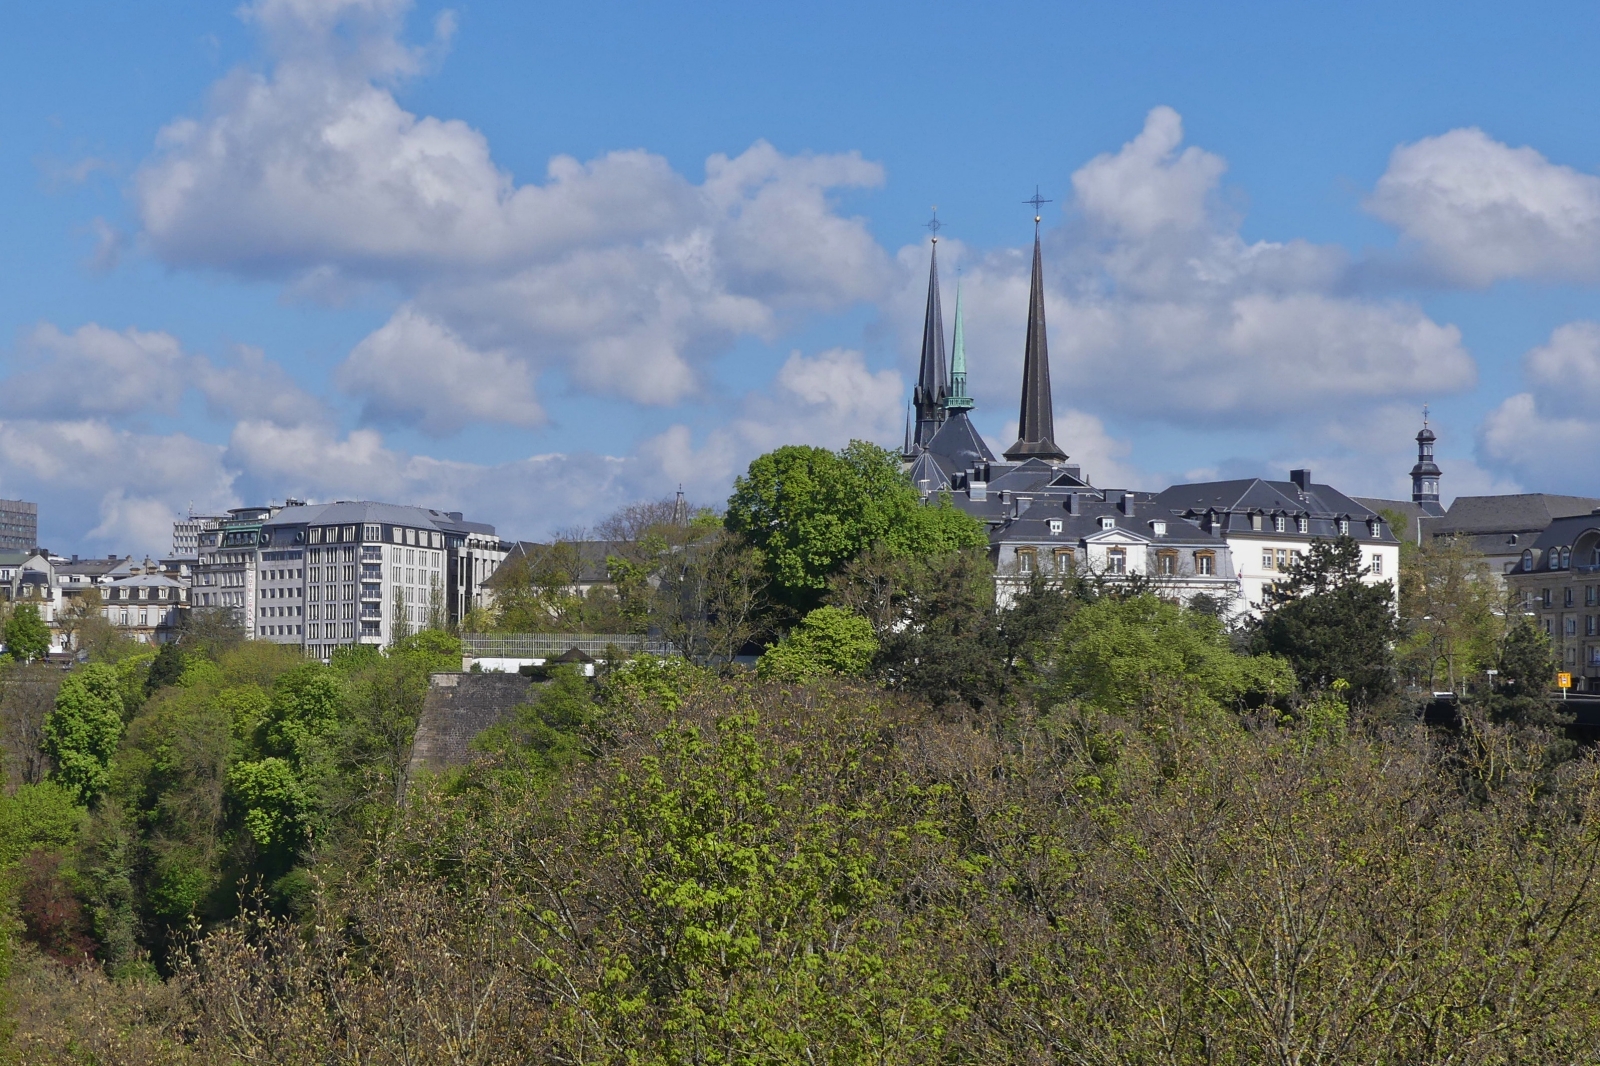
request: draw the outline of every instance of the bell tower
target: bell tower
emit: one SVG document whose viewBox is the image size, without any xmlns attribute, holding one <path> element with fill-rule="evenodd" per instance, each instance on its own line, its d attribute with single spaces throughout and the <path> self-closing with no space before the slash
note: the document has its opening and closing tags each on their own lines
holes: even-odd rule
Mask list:
<svg viewBox="0 0 1600 1066">
<path fill-rule="evenodd" d="M 1421 507 L 1425 512 L 1436 515 L 1442 515 L 1444 511 L 1440 504 L 1439 486 L 1442 473 L 1434 458 L 1436 435 L 1428 425 L 1428 408 L 1424 406 L 1424 425 L 1415 438 L 1418 446 L 1418 458 L 1411 471 L 1412 487 L 1412 501 Z"/>
</svg>

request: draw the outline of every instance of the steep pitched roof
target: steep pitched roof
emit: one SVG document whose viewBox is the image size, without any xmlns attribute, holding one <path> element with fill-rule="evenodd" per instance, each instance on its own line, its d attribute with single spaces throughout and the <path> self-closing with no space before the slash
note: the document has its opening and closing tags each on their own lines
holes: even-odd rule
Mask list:
<svg viewBox="0 0 1600 1066">
<path fill-rule="evenodd" d="M 965 410 L 956 409 L 952 413 L 927 444 L 927 451 L 944 459 L 948 459 L 955 470 L 966 470 L 981 462 L 994 463 L 996 459 L 980 434 L 972 424 Z"/>
<path fill-rule="evenodd" d="M 1524 533 L 1543 529 L 1559 518 L 1589 514 L 1600 507 L 1600 499 L 1538 493 L 1457 497 L 1442 518 L 1429 524 L 1430 531 L 1436 534 L 1453 534 Z"/>
</svg>

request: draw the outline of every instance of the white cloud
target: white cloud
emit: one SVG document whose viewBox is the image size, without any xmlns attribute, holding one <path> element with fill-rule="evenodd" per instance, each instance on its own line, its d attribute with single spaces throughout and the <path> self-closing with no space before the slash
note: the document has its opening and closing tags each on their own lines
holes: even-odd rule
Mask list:
<svg viewBox="0 0 1600 1066">
<path fill-rule="evenodd" d="M 367 397 L 367 416 L 380 421 L 414 422 L 427 433 L 445 435 L 474 422 L 499 422 L 532 427 L 544 423 L 545 415 L 536 398 L 528 365 L 512 360 L 502 351 L 477 351 L 448 328 L 408 307 L 402 307 L 388 323 L 359 343 L 337 373 L 340 386 L 347 392 Z"/>
<path fill-rule="evenodd" d="M 1434 322 L 1415 303 L 1350 296 L 1348 255 L 1341 249 L 1302 242 L 1244 242 L 1237 218 L 1217 205 L 1224 161 L 1195 147 L 1181 148 L 1181 120 L 1170 108 L 1154 108 L 1139 135 L 1115 152 L 1096 157 L 1073 175 L 1074 196 L 1064 227 L 1045 233 L 1046 304 L 1057 405 L 1141 420 L 1162 420 L 1195 427 L 1287 426 L 1306 431 L 1396 395 L 1438 396 L 1471 388 L 1477 369 L 1455 326 Z M 972 387 L 984 410 L 1011 410 L 1019 387 L 1031 256 L 1025 247 L 974 255 L 960 243 L 946 241 L 940 251 L 961 264 Z M 905 331 L 902 348 L 912 352 L 925 284 L 926 247 L 912 247 L 900 253 L 901 280 L 892 313 Z M 1322 416 L 1307 420 L 1308 405 Z"/>
<path fill-rule="evenodd" d="M 201 393 L 214 415 L 223 418 L 266 418 L 285 424 L 327 420 L 333 416 L 322 402 L 300 387 L 280 364 L 267 358 L 260 348 L 239 344 L 228 361 L 217 363 L 199 355 L 188 362 L 188 383 Z"/>
<path fill-rule="evenodd" d="M 338 297 L 363 281 L 391 282 L 414 301 L 415 312 L 460 337 L 464 343 L 442 346 L 432 367 L 393 355 L 386 366 L 396 376 L 375 380 L 370 349 L 343 377 L 381 417 L 417 419 L 432 433 L 484 418 L 526 425 L 533 416 L 533 376 L 554 365 L 582 388 L 643 402 L 673 403 L 698 389 L 696 365 L 745 333 L 771 337 L 782 315 L 836 309 L 881 295 L 889 279 L 888 261 L 861 219 L 841 216 L 829 199 L 836 190 L 881 185 L 883 168 L 854 154 L 786 156 L 762 141 L 737 156 L 713 155 L 698 186 L 657 155 L 638 150 L 612 152 L 585 163 L 562 155 L 551 160 L 542 183 L 521 183 L 495 163 L 485 136 L 461 121 L 414 115 L 400 107 L 389 86 L 422 68 L 420 53 L 399 39 L 409 4 L 398 0 L 269 0 L 246 10 L 265 33 L 274 63 L 267 74 L 238 70 L 216 84 L 204 116 L 172 122 L 135 179 L 135 196 L 148 245 L 167 263 L 284 279 L 294 291 Z M 481 370 L 495 358 L 516 376 L 508 402 L 470 406 L 454 416 L 432 414 L 396 399 Z"/>
<path fill-rule="evenodd" d="M 681 483 L 704 498 L 725 496 L 733 480 L 759 454 L 786 443 L 838 448 L 857 438 L 893 446 L 901 436 L 906 388 L 903 378 L 894 370 L 871 371 L 858 351 L 834 348 L 812 357 L 793 351 L 769 390 L 745 396 L 740 415 L 708 434 L 697 448 L 690 428 L 678 424 L 640 444 L 639 455 L 646 465 L 659 468 L 666 483 Z"/>
<path fill-rule="evenodd" d="M 1579 321 L 1556 328 L 1547 343 L 1529 351 L 1524 358 L 1524 373 L 1531 390 L 1508 397 L 1487 416 L 1479 432 L 1484 454 L 1517 472 L 1521 479 L 1548 491 L 1600 494 L 1600 476 L 1592 460 L 1600 445 L 1600 414 L 1596 413 L 1600 395 L 1600 323 Z"/>
<path fill-rule="evenodd" d="M 118 332 L 90 322 L 68 335 L 49 322 L 34 327 L 7 361 L 14 371 L 0 382 L 0 412 L 35 418 L 133 414 L 151 411 L 172 412 L 183 390 L 182 370 L 186 361 L 180 343 L 169 334 L 130 328 Z"/>
<path fill-rule="evenodd" d="M 158 435 L 117 429 L 98 419 L 50 420 L 0 420 L 0 480 L 8 493 L 41 502 L 41 538 L 96 541 L 118 550 L 157 553 L 171 549 L 171 520 L 191 503 L 204 511 L 238 504 L 232 489 L 234 475 L 223 465 L 221 448 L 181 433 Z"/>
<path fill-rule="evenodd" d="M 1482 287 L 1504 278 L 1521 277 L 1584 281 L 1600 279 L 1600 178 L 1551 162 L 1531 147 L 1513 148 L 1494 140 L 1478 128 L 1464 128 L 1397 147 L 1365 205 L 1374 215 L 1396 227 L 1421 260 L 1447 280 Z"/>
</svg>

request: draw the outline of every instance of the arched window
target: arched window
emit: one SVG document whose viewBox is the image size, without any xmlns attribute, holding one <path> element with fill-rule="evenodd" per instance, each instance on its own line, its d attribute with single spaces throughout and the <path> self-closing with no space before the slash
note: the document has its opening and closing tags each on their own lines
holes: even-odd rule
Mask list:
<svg viewBox="0 0 1600 1066">
<path fill-rule="evenodd" d="M 1524 572 L 1531 571 L 1534 565 L 1533 558 L 1533 553 L 1531 549 L 1525 549 L 1522 555 L 1522 569 Z"/>
<path fill-rule="evenodd" d="M 1560 565 L 1562 569 L 1566 569 L 1570 568 L 1570 549 L 1565 547 L 1561 549 L 1561 560 Z"/>
</svg>

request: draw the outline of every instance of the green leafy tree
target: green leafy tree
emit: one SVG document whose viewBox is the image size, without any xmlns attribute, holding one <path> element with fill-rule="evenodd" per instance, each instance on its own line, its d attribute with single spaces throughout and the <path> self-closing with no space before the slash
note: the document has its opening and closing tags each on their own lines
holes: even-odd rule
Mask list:
<svg viewBox="0 0 1600 1066">
<path fill-rule="evenodd" d="M 868 546 L 881 541 L 896 555 L 932 553 L 986 544 L 983 527 L 943 499 L 926 508 L 903 472 L 896 454 L 866 442 L 854 441 L 839 453 L 808 446 L 786 446 L 756 458 L 736 481 L 725 518 L 727 529 L 747 539 L 761 554 L 773 582 L 775 597 L 800 613 L 818 606 L 831 576 Z"/>
<path fill-rule="evenodd" d="M 1400 663 L 1410 677 L 1434 690 L 1459 691 L 1468 680 L 1482 677 L 1483 671 L 1495 664 L 1503 628 L 1503 613 L 1497 613 L 1499 587 L 1482 555 L 1472 550 L 1465 540 L 1453 538 L 1427 538 L 1420 546 L 1404 545 L 1400 577 L 1400 616 L 1404 633 L 1399 649 Z"/>
<path fill-rule="evenodd" d="M 835 606 L 824 606 L 808 613 L 801 623 L 782 640 L 764 653 L 758 663 L 757 674 L 764 678 L 798 682 L 804 682 L 831 675 L 860 676 L 871 666 L 878 644 L 867 619 Z"/>
<path fill-rule="evenodd" d="M 50 645 L 50 636 L 48 628 L 40 616 L 36 605 L 24 603 L 15 605 L 5 623 L 3 634 L 7 652 L 15 659 L 26 661 L 44 658 L 48 653 Z"/>
<path fill-rule="evenodd" d="M 1293 672 L 1283 659 L 1269 655 L 1239 655 L 1233 650 L 1228 634 L 1215 616 L 1185 609 L 1151 594 L 1129 597 L 1104 597 L 1074 613 L 1061 629 L 1054 658 L 1045 675 L 1041 693 L 1048 703 L 1079 701 L 1148 725 L 1163 725 L 1183 712 L 1195 717 L 1259 705 L 1288 696 L 1296 686 Z"/>
<path fill-rule="evenodd" d="M 1280 655 L 1291 663 L 1304 690 L 1321 691 L 1341 679 L 1349 682 L 1352 703 L 1371 704 L 1395 692 L 1395 656 L 1393 648 L 1399 634 L 1391 583 L 1366 583 L 1359 545 L 1348 536 L 1331 541 L 1315 540 L 1306 555 L 1294 561 L 1287 579 L 1270 592 L 1272 600 L 1250 638 L 1253 651 Z"/>
<path fill-rule="evenodd" d="M 551 677 L 531 703 L 516 708 L 511 721 L 490 728 L 473 740 L 472 748 L 495 756 L 488 773 L 499 786 L 525 789 L 542 787 L 583 754 L 583 732 L 595 716 L 594 683 L 575 667 L 563 666 L 552 671 Z"/>
<path fill-rule="evenodd" d="M 123 699 L 116 670 L 103 664 L 92 664 L 73 672 L 63 681 L 52 712 L 44 725 L 44 749 L 55 764 L 54 779 L 73 792 L 84 805 L 92 802 L 109 784 L 109 766 L 123 732 Z"/>
</svg>

